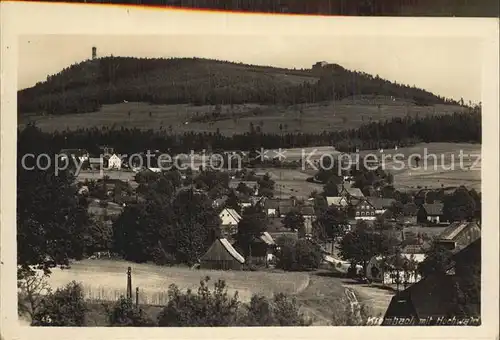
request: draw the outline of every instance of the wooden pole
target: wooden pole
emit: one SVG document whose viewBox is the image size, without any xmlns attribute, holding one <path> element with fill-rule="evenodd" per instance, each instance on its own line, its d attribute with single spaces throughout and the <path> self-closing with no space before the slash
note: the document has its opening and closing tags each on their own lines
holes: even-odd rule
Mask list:
<svg viewBox="0 0 500 340">
<path fill-rule="evenodd" d="M 139 300 L 139 287 L 136 287 L 136 308 L 138 308 Z"/>
<path fill-rule="evenodd" d="M 131 271 L 131 267 L 128 267 L 127 272 L 127 297 L 128 299 L 132 299 L 132 290 Z"/>
</svg>

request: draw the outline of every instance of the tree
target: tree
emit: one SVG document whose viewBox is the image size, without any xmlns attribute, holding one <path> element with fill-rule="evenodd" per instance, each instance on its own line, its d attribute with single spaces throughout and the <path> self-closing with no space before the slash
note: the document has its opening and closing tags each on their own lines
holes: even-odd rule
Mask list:
<svg viewBox="0 0 500 340">
<path fill-rule="evenodd" d="M 452 252 L 445 247 L 435 242 L 434 242 L 431 247 L 426 253 L 425 260 L 418 265 L 418 270 L 422 277 L 426 277 L 432 275 L 444 275 L 450 267 L 452 263 Z"/>
<path fill-rule="evenodd" d="M 85 326 L 87 306 L 84 300 L 82 285 L 74 281 L 73 281 L 62 288 L 58 289 L 53 293 L 48 294 L 43 298 L 39 307 L 32 320 L 32 326 Z"/>
<path fill-rule="evenodd" d="M 241 204 L 240 200 L 234 191 L 235 190 L 231 190 L 228 195 L 225 205 L 226 208 L 234 209 L 236 212 L 241 213 Z"/>
<path fill-rule="evenodd" d="M 365 275 L 366 277 L 366 271 L 367 265 L 373 256 L 380 255 L 385 255 L 389 254 L 391 247 L 390 241 L 385 235 L 363 229 L 356 228 L 353 232 L 349 232 L 343 237 L 340 243 L 340 253 L 343 259 L 351 261 L 354 264 L 362 264 Z"/>
<path fill-rule="evenodd" d="M 246 183 L 240 182 L 237 187 L 236 190 L 242 194 L 247 195 L 251 195 L 253 192 L 254 191 L 245 184 Z"/>
<path fill-rule="evenodd" d="M 315 232 L 320 239 L 324 241 L 334 240 L 344 234 L 347 223 L 347 214 L 344 210 L 340 209 L 335 206 L 329 206 L 322 212 L 319 215 L 313 226 L 317 230 Z"/>
<path fill-rule="evenodd" d="M 155 326 L 155 322 L 140 308 L 134 306 L 132 300 L 128 298 L 121 296 L 119 299 L 108 312 L 108 321 L 111 326 L 130 327 L 148 327 Z"/>
<path fill-rule="evenodd" d="M 206 252 L 215 239 L 219 238 L 220 232 L 220 219 L 218 215 L 212 207 L 210 200 L 203 194 L 193 192 L 193 190 L 186 190 L 179 193 L 173 203 L 173 212 L 175 221 L 174 228 L 176 243 L 175 247 L 178 260 L 191 265 L 197 262 L 202 255 Z"/>
<path fill-rule="evenodd" d="M 273 197 L 274 193 L 274 189 L 275 183 L 270 177 L 270 176 L 266 174 L 263 178 L 258 181 L 259 189 L 259 194 L 262 196 L 269 198 Z"/>
<path fill-rule="evenodd" d="M 279 293 L 274 295 L 273 302 L 273 308 L 275 317 L 279 326 L 308 326 L 311 324 L 311 320 L 309 320 L 299 311 L 299 307 L 295 298 L 296 297 L 291 297 L 283 293 Z"/>
<path fill-rule="evenodd" d="M 453 194 L 444 197 L 444 202 L 443 213 L 448 220 L 450 221 L 471 220 L 476 213 L 476 207 L 474 199 L 465 187 L 461 186 L 455 190 Z"/>
<path fill-rule="evenodd" d="M 44 295 L 51 293 L 51 289 L 47 279 L 47 274 L 33 271 L 28 268 L 21 268 L 18 271 L 18 309 L 21 315 L 25 313 L 32 319 L 39 310 Z"/>
<path fill-rule="evenodd" d="M 236 237 L 237 242 L 242 246 L 244 250 L 246 255 L 251 255 L 251 246 L 252 242 L 255 238 L 259 238 L 267 229 L 266 218 L 265 214 L 256 206 L 252 206 L 245 209 L 243 212 L 242 218 L 238 224 L 238 231 Z"/>
<path fill-rule="evenodd" d="M 21 159 L 24 154 L 31 153 L 38 155 L 48 151 L 37 149 L 44 147 L 43 137 L 38 136 L 39 132 L 36 128 L 29 128 L 19 133 L 18 149 L 17 204 L 17 264 L 25 267 L 34 265 L 48 272 L 52 267 L 68 265 L 70 259 L 82 259 L 84 252 L 84 245 L 81 241 L 85 234 L 89 223 L 86 201 L 77 196 L 77 187 L 74 183 L 74 176 L 68 171 L 61 171 L 57 173 L 53 164 L 46 170 L 42 170 L 33 163 L 22 166 Z M 26 167 L 34 167 L 31 171 Z"/>
<path fill-rule="evenodd" d="M 104 251 L 108 251 L 112 249 L 113 235 L 113 229 L 111 221 L 105 221 L 101 219 L 94 218 L 87 231 L 84 236 L 83 241 L 85 245 L 85 253 L 88 255 L 94 254 L 95 252 Z"/>
<path fill-rule="evenodd" d="M 339 195 L 339 193 L 337 185 L 338 184 L 336 180 L 333 180 L 331 179 L 324 185 L 323 190 L 324 196 L 329 197 L 334 197 Z"/>
<path fill-rule="evenodd" d="M 193 293 L 189 288 L 186 293 L 182 293 L 176 285 L 171 284 L 168 291 L 169 301 L 158 317 L 158 324 L 162 327 L 184 327 L 201 326 L 205 327 L 226 326 L 232 326 L 236 324 L 238 312 L 240 305 L 237 292 L 231 297 L 228 293 L 225 281 L 219 280 L 215 283 L 213 291 L 208 288 L 209 277 L 205 277 L 200 283 L 197 293 Z"/>
<path fill-rule="evenodd" d="M 293 231 L 296 231 L 304 227 L 304 224 L 305 220 L 303 216 L 300 212 L 301 211 L 293 210 L 288 212 L 285 216 L 282 221 L 282 224 L 287 228 Z"/>
<path fill-rule="evenodd" d="M 295 240 L 287 237 L 278 239 L 279 250 L 278 257 L 278 267 L 288 271 L 303 271 L 317 269 L 323 260 L 323 255 L 319 246 L 310 242 L 311 241 L 305 239 Z"/>
</svg>

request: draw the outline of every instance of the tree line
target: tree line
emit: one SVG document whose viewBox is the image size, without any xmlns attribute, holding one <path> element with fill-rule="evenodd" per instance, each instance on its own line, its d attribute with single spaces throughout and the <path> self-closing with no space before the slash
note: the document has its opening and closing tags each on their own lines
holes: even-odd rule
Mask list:
<svg viewBox="0 0 500 340">
<path fill-rule="evenodd" d="M 120 103 L 124 101 L 137 102 L 148 102 L 154 104 L 187 104 L 204 105 L 253 103 L 266 104 L 283 104 L 288 105 L 313 103 L 362 95 L 378 95 L 404 99 L 417 105 L 452 104 L 459 105 L 456 101 L 438 96 L 417 87 L 394 83 L 366 73 L 348 70 L 335 63 L 321 68 L 297 70 L 240 64 L 232 62 L 194 58 L 173 58 L 169 59 L 121 57 L 105 57 L 72 65 L 32 87 L 18 92 L 18 108 L 21 113 L 40 113 L 58 115 L 97 111 L 102 105 Z M 309 79 L 297 84 L 287 80 L 282 74 Z"/>
<path fill-rule="evenodd" d="M 481 117 L 480 112 L 464 113 L 439 116 L 394 118 L 383 122 L 374 122 L 365 124 L 358 128 L 331 132 L 309 133 L 257 133 L 256 131 L 228 136 L 223 135 L 219 132 L 186 132 L 182 134 L 173 134 L 162 128 L 158 130 L 143 130 L 135 128 L 102 128 L 78 129 L 74 131 L 37 132 L 32 134 L 43 141 L 46 153 L 55 153 L 65 148 L 79 148 L 88 150 L 92 154 L 100 155 L 100 146 L 105 145 L 114 146 L 117 153 L 128 154 L 143 152 L 147 150 L 159 150 L 173 154 L 182 153 L 188 153 L 192 150 L 199 151 L 207 149 L 218 150 L 239 150 L 254 151 L 263 148 L 268 149 L 321 146 L 330 145 L 343 152 L 354 152 L 358 150 L 412 146 L 420 142 L 464 142 L 481 143 Z M 23 129 L 37 129 L 35 123 Z M 28 138 L 30 134 L 26 133 L 23 137 Z"/>
</svg>

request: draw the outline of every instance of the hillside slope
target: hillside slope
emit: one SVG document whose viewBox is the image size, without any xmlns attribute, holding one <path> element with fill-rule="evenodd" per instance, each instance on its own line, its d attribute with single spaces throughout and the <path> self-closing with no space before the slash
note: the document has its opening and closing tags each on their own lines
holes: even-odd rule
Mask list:
<svg viewBox="0 0 500 340">
<path fill-rule="evenodd" d="M 222 61 L 195 58 L 147 59 L 124 57 L 106 57 L 94 60 L 88 60 L 69 67 L 30 88 L 18 91 L 18 107 L 20 113 L 33 113 L 55 115 L 98 111 L 103 104 L 114 104 L 126 101 L 147 102 L 154 104 L 185 104 L 204 105 L 253 103 L 266 105 L 283 104 L 308 104 L 360 95 L 373 95 L 400 98 L 417 105 L 458 104 L 424 90 L 395 83 L 360 72 L 350 71 L 335 64 L 303 70 L 286 69 L 242 64 Z"/>
</svg>

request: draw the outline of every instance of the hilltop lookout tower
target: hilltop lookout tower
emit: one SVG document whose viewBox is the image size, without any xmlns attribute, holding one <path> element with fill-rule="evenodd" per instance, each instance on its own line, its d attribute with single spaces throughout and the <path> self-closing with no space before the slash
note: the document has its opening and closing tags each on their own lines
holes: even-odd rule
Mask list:
<svg viewBox="0 0 500 340">
<path fill-rule="evenodd" d="M 92 47 L 92 58 L 93 60 L 96 59 L 97 55 L 97 49 L 94 45 L 94 47 Z"/>
</svg>

